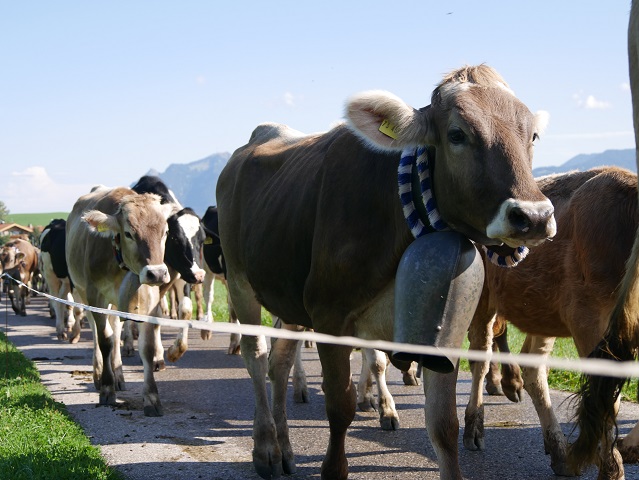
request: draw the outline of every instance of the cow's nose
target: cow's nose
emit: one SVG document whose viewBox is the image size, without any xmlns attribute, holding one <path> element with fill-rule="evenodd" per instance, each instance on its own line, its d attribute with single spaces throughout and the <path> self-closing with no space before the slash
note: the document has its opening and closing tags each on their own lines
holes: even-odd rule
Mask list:
<svg viewBox="0 0 639 480">
<path fill-rule="evenodd" d="M 545 237 L 550 238 L 556 234 L 556 223 L 554 217 L 554 208 L 551 204 L 548 208 L 532 208 L 528 206 L 514 205 L 506 215 L 515 232 L 523 237 L 529 237 L 534 238 Z"/>
<path fill-rule="evenodd" d="M 167 266 L 163 264 L 161 265 L 153 265 L 145 266 L 140 273 L 139 277 L 141 284 L 156 285 L 161 285 L 170 282 L 170 277 Z"/>
</svg>

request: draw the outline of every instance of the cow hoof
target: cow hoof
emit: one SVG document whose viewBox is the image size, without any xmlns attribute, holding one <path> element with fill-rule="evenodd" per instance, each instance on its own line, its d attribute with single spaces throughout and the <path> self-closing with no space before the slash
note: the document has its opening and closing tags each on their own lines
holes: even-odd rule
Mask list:
<svg viewBox="0 0 639 480">
<path fill-rule="evenodd" d="M 180 359 L 187 350 L 187 345 L 180 341 L 175 343 L 169 347 L 168 352 L 168 360 L 171 362 L 175 362 Z"/>
<path fill-rule="evenodd" d="M 64 332 L 56 334 L 59 341 L 63 341 L 67 340 L 67 334 Z"/>
<path fill-rule="evenodd" d="M 639 446 L 635 445 L 629 446 L 624 445 L 624 439 L 620 439 L 617 444 L 618 449 L 622 457 L 624 463 L 632 464 L 639 463 Z"/>
<path fill-rule="evenodd" d="M 488 395 L 493 396 L 503 396 L 504 394 L 503 390 L 499 384 L 489 383 L 487 381 L 486 386 L 486 391 Z"/>
<path fill-rule="evenodd" d="M 300 389 L 294 391 L 294 396 L 293 394 L 294 402 L 297 403 L 309 403 L 310 401 L 310 397 L 307 389 Z"/>
<path fill-rule="evenodd" d="M 370 398 L 368 398 L 360 402 L 358 402 L 358 407 L 360 411 L 369 412 L 375 411 L 377 410 L 377 406 L 374 399 Z"/>
<path fill-rule="evenodd" d="M 100 392 L 99 401 L 99 405 L 102 406 L 115 406 L 116 404 L 116 396 L 115 391 L 111 390 L 105 390 L 107 391 L 102 391 Z"/>
<path fill-rule="evenodd" d="M 237 345 L 230 345 L 228 349 L 227 354 L 232 355 L 240 355 L 241 353 L 241 349 L 239 344 Z"/>
<path fill-rule="evenodd" d="M 69 338 L 69 343 L 72 344 L 76 344 L 79 342 L 80 338 L 80 334 L 76 334 L 78 335 L 74 335 Z"/>
<path fill-rule="evenodd" d="M 212 337 L 212 332 L 208 330 L 201 330 L 201 339 L 204 340 L 210 340 Z"/>
<path fill-rule="evenodd" d="M 283 473 L 287 475 L 292 475 L 296 473 L 296 466 L 294 456 L 291 455 L 291 458 L 283 458 L 282 463 L 282 465 Z"/>
<path fill-rule="evenodd" d="M 281 462 L 275 462 L 271 464 L 270 462 L 262 462 L 258 461 L 255 457 L 255 451 L 254 456 L 253 462 L 256 472 L 261 478 L 269 480 L 274 479 L 272 480 L 281 478 L 283 471 L 283 466 Z"/>
<path fill-rule="evenodd" d="M 485 447 L 485 444 L 483 436 L 475 435 L 471 435 L 467 436 L 464 434 L 463 442 L 465 450 L 474 451 L 483 451 Z"/>
<path fill-rule="evenodd" d="M 134 352 L 135 352 L 133 345 L 129 345 L 125 344 L 122 348 L 121 351 L 121 355 L 124 357 L 130 357 L 134 356 Z"/>
<path fill-rule="evenodd" d="M 144 415 L 148 417 L 160 417 L 164 415 L 163 412 L 163 408 L 159 404 L 157 405 L 148 405 L 144 406 L 143 411 L 144 411 Z"/>
<path fill-rule="evenodd" d="M 391 431 L 400 429 L 399 428 L 399 418 L 397 417 L 380 417 L 380 425 L 382 429 L 382 430 L 386 430 Z"/>
<path fill-rule="evenodd" d="M 510 401 L 515 403 L 519 403 L 523 401 L 523 386 L 507 385 L 502 385 L 503 389 L 503 393 Z"/>
<path fill-rule="evenodd" d="M 416 376 L 416 372 L 412 371 L 405 371 L 407 372 L 402 372 L 404 385 L 409 386 L 416 386 L 420 385 L 420 381 L 419 380 Z"/>
<path fill-rule="evenodd" d="M 166 370 L 166 365 L 163 359 L 155 361 L 154 362 L 154 372 L 158 372 Z"/>
</svg>

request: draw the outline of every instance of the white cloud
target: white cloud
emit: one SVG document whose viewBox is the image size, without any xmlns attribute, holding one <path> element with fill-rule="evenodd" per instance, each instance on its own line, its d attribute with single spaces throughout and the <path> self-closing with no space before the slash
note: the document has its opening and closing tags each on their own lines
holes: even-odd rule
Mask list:
<svg viewBox="0 0 639 480">
<path fill-rule="evenodd" d="M 69 212 L 78 198 L 82 195 L 89 192 L 93 185 L 87 184 L 66 184 L 58 183 L 50 177 L 45 168 L 36 166 L 20 171 L 14 171 L 5 176 L 2 188 L 0 192 L 0 198 L 5 204 L 11 213 L 24 213 Z"/>
<path fill-rule="evenodd" d="M 573 95 L 573 98 L 576 103 L 577 107 L 587 109 L 606 109 L 611 107 L 611 104 L 609 102 L 596 99 L 593 95 L 589 95 L 584 99 L 581 93 L 577 93 Z"/>
<path fill-rule="evenodd" d="M 286 106 L 291 107 L 295 107 L 295 99 L 293 94 L 289 92 L 285 92 L 283 96 L 283 100 Z"/>
</svg>

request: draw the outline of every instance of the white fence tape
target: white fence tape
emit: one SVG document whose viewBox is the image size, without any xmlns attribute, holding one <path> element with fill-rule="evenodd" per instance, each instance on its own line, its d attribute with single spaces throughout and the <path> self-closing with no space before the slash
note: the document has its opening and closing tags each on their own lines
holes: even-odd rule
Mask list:
<svg viewBox="0 0 639 480">
<path fill-rule="evenodd" d="M 221 333 L 236 333 L 244 335 L 262 336 L 298 340 L 307 340 L 316 342 L 350 346 L 357 348 L 368 348 L 389 351 L 399 351 L 418 354 L 465 358 L 471 361 L 492 361 L 530 367 L 546 366 L 552 368 L 574 371 L 588 374 L 624 378 L 639 377 L 639 363 L 632 361 L 621 362 L 601 359 L 570 359 L 554 357 L 547 357 L 537 354 L 507 354 L 491 351 L 487 352 L 401 343 L 380 340 L 372 341 L 350 336 L 335 336 L 309 331 L 293 331 L 271 327 L 219 322 L 211 322 L 192 320 L 175 320 L 94 307 L 61 299 L 46 293 L 35 290 L 3 272 L 0 277 L 7 277 L 20 284 L 36 294 L 57 302 L 91 311 L 108 315 L 115 315 L 125 319 L 181 329 L 191 328 Z"/>
</svg>

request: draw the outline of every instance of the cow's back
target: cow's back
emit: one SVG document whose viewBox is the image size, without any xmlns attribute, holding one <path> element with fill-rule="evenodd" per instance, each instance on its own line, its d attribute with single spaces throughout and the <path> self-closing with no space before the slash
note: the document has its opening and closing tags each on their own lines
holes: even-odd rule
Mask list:
<svg viewBox="0 0 639 480">
<path fill-rule="evenodd" d="M 397 193 L 397 174 L 398 156 L 374 152 L 367 148 L 343 125 L 321 135 L 303 136 L 282 126 L 258 126 L 248 144 L 235 152 L 219 178 L 217 192 L 219 221 L 225 259 L 244 272 L 262 305 L 286 321 L 311 326 L 310 317 L 314 309 L 329 302 L 345 314 L 361 308 L 392 280 L 401 254 L 411 240 L 410 233 L 404 222 Z"/>
</svg>

